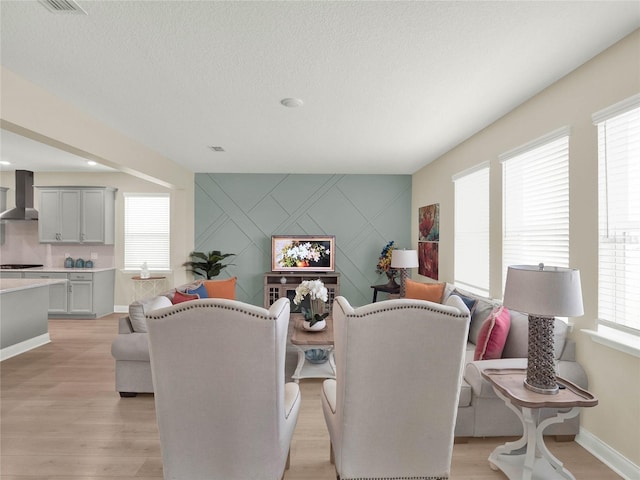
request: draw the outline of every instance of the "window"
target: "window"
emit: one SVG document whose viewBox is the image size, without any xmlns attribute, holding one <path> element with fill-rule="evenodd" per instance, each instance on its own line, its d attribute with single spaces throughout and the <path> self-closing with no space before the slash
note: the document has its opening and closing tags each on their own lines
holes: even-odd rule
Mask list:
<svg viewBox="0 0 640 480">
<path fill-rule="evenodd" d="M 454 272 L 456 285 L 477 294 L 489 296 L 490 277 L 489 212 L 489 164 L 486 162 L 453 176 L 455 200 L 454 204 L 455 214 L 454 226 L 455 230 L 455 267 Z"/>
<path fill-rule="evenodd" d="M 140 194 L 124 193 L 125 204 L 124 225 L 124 269 L 138 270 L 145 261 L 150 270 L 170 270 L 170 194 Z"/>
<path fill-rule="evenodd" d="M 598 316 L 600 324 L 640 335 L 640 247 L 640 94 L 593 115 L 594 124 L 598 127 L 599 227 Z"/>
<path fill-rule="evenodd" d="M 569 259 L 569 193 L 568 170 L 569 146 L 569 127 L 564 127 L 517 149 L 499 156 L 503 166 L 503 285 L 506 279 L 506 272 L 509 265 L 521 264 L 534 265 L 541 263 L 552 266 L 568 267 Z"/>
</svg>

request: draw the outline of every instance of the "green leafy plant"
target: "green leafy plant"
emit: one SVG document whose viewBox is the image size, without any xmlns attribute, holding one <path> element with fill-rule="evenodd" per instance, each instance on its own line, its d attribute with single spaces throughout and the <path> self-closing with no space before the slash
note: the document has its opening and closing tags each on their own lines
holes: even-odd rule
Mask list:
<svg viewBox="0 0 640 480">
<path fill-rule="evenodd" d="M 231 253 L 222 254 L 221 251 L 214 251 L 216 250 L 205 253 L 201 252 L 193 252 L 189 255 L 192 260 L 184 263 L 183 266 L 188 267 L 187 271 L 191 272 L 195 275 L 210 279 L 219 275 L 221 271 L 229 265 L 234 265 L 232 264 L 223 264 L 222 261 L 227 258 L 236 255 Z"/>
</svg>

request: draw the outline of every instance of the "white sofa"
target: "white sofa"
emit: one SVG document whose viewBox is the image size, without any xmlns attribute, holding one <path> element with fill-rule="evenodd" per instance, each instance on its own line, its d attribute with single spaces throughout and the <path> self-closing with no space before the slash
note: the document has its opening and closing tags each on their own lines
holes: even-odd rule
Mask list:
<svg viewBox="0 0 640 480">
<path fill-rule="evenodd" d="M 475 298 L 478 302 L 471 316 L 464 371 L 459 399 L 455 432 L 455 437 L 485 437 L 522 435 L 522 428 L 519 419 L 495 394 L 489 383 L 481 375 L 483 370 L 489 368 L 527 368 L 528 320 L 526 315 L 518 312 L 510 312 L 511 324 L 502 359 L 473 361 L 480 326 L 498 302 L 460 290 L 463 295 Z M 130 317 L 126 316 L 119 320 L 119 333 L 112 343 L 112 354 L 116 362 L 116 389 L 123 397 L 153 392 L 147 334 L 135 332 Z M 582 388 L 588 388 L 587 376 L 582 366 L 576 362 L 574 341 L 567 337 L 568 327 L 564 321 L 555 320 L 555 347 L 558 374 Z M 559 424 L 551 425 L 544 433 L 561 439 L 571 439 L 579 432 L 579 416 Z M 293 370 L 289 366 L 296 364 L 297 356 L 296 351 L 288 348 L 286 361 L 288 371 Z M 443 303 L 456 288 L 447 283 L 443 298 Z M 541 409 L 542 419 L 551 416 L 552 411 Z M 157 297 L 142 302 L 152 308 Z M 160 295 L 169 298 L 175 289 Z"/>
<path fill-rule="evenodd" d="M 118 333 L 111 346 L 111 353 L 115 360 L 115 388 L 121 397 L 133 397 L 140 393 L 154 393 L 150 361 L 148 338 L 148 334 L 144 328 L 145 316 L 158 309 L 170 306 L 176 290 L 184 291 L 188 288 L 194 288 L 199 284 L 195 282 L 176 287 L 160 294 L 132 303 L 129 308 L 130 314 L 119 318 Z M 285 362 L 287 372 L 293 371 L 297 362 L 297 352 L 288 344 Z"/>
<path fill-rule="evenodd" d="M 521 422 L 517 417 L 494 392 L 489 382 L 482 377 L 482 370 L 494 368 L 527 368 L 528 334 L 528 318 L 526 314 L 510 311 L 510 328 L 501 358 L 489 360 L 473 360 L 482 323 L 499 303 L 495 301 L 458 289 L 447 283 L 443 297 L 443 303 L 451 294 L 458 293 L 477 301 L 471 317 L 465 364 L 459 400 L 455 432 L 455 437 L 480 437 L 513 436 L 522 434 Z M 556 319 L 554 331 L 554 348 L 558 375 L 585 389 L 588 387 L 587 375 L 582 366 L 576 362 L 575 342 L 567 336 L 569 328 L 564 321 Z M 544 431 L 545 435 L 553 435 L 562 440 L 572 439 L 579 432 L 579 416 L 560 424 L 553 424 Z M 541 419 L 552 416 L 553 410 L 541 409 Z"/>
</svg>

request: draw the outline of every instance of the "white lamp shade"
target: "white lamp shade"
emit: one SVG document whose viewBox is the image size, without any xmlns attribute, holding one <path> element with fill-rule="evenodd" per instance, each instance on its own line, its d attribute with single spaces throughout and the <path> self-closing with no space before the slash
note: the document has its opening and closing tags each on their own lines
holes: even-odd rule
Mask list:
<svg viewBox="0 0 640 480">
<path fill-rule="evenodd" d="M 391 268 L 395 269 L 410 268 L 415 268 L 419 266 L 418 259 L 417 250 L 401 250 L 395 249 L 392 251 Z"/>
<path fill-rule="evenodd" d="M 508 267 L 503 303 L 505 307 L 518 311 L 538 316 L 552 317 L 556 316 L 569 317 L 581 316 L 584 312 L 583 307 L 580 274 L 578 269 L 548 266 L 515 265 Z"/>
</svg>

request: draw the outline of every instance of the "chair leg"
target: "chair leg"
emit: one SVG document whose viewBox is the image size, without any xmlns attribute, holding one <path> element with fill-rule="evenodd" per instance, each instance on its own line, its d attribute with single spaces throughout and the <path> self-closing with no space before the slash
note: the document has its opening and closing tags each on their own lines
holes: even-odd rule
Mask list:
<svg viewBox="0 0 640 480">
<path fill-rule="evenodd" d="M 330 463 L 333 465 L 335 465 L 335 459 L 333 447 L 331 443 L 330 444 Z M 338 478 L 339 480 L 339 475 Z"/>
</svg>

